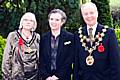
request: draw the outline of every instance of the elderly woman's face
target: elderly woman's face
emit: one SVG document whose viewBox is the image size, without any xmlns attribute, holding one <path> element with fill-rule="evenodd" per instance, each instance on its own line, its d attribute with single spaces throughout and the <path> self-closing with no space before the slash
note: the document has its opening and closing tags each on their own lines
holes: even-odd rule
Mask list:
<svg viewBox="0 0 120 80">
<path fill-rule="evenodd" d="M 25 16 L 22 23 L 23 29 L 30 30 L 32 29 L 34 25 L 34 21 L 33 21 L 31 16 L 29 15 L 30 16 Z"/>
<path fill-rule="evenodd" d="M 92 26 L 96 24 L 97 20 L 98 14 L 95 8 L 96 7 L 90 6 L 86 6 L 88 7 L 84 7 L 82 10 L 82 12 L 83 18 L 87 25 Z"/>
<path fill-rule="evenodd" d="M 63 24 L 62 18 L 61 14 L 57 13 L 53 13 L 50 15 L 49 22 L 49 23 L 51 30 L 59 30 Z"/>
</svg>

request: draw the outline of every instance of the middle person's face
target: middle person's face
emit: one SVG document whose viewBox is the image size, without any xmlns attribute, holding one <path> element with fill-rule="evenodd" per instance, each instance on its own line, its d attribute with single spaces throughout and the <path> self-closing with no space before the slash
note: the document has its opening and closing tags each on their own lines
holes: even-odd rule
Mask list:
<svg viewBox="0 0 120 80">
<path fill-rule="evenodd" d="M 49 23 L 51 30 L 60 30 L 63 24 L 62 18 L 61 14 L 57 13 L 53 13 L 50 15 L 49 22 Z"/>
</svg>

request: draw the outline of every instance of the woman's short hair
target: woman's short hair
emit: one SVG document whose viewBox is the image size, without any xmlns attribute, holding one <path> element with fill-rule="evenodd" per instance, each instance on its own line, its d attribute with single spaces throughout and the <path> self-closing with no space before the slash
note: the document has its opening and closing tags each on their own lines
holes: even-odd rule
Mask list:
<svg viewBox="0 0 120 80">
<path fill-rule="evenodd" d="M 22 24 L 24 19 L 26 19 L 27 16 L 31 16 L 29 17 L 34 21 L 34 25 L 31 31 L 35 31 L 37 27 L 37 23 L 36 19 L 35 14 L 30 12 L 26 12 L 21 18 L 20 22 L 19 29 L 22 29 L 23 28 Z"/>
<path fill-rule="evenodd" d="M 49 19 L 51 14 L 54 13 L 59 13 L 62 17 L 62 21 L 65 23 L 67 19 L 67 17 L 65 13 L 66 12 L 61 11 L 63 10 L 58 9 L 55 9 L 51 10 L 51 11 L 48 15 L 48 19 Z"/>
</svg>

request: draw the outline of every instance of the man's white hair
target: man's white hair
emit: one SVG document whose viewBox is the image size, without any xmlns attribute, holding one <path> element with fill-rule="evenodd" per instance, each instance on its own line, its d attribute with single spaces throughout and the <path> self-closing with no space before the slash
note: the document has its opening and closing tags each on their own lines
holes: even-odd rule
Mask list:
<svg viewBox="0 0 120 80">
<path fill-rule="evenodd" d="M 89 8 L 93 7 L 95 10 L 97 14 L 98 17 L 98 12 L 97 7 L 94 3 L 90 2 L 87 2 L 81 5 L 81 12 L 85 9 L 83 8 L 89 7 Z"/>
</svg>

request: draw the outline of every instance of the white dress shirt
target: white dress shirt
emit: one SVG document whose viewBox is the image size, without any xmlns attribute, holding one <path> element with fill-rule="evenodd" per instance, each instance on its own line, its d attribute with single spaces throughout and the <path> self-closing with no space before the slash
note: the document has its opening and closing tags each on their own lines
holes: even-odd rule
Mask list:
<svg viewBox="0 0 120 80">
<path fill-rule="evenodd" d="M 99 23 L 97 23 L 93 26 L 91 26 L 87 25 L 87 31 L 89 36 L 89 28 L 92 28 L 93 29 L 92 34 L 94 36 L 96 31 L 97 25 Z"/>
</svg>

